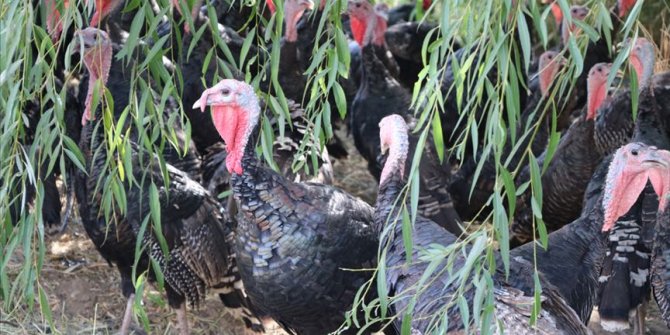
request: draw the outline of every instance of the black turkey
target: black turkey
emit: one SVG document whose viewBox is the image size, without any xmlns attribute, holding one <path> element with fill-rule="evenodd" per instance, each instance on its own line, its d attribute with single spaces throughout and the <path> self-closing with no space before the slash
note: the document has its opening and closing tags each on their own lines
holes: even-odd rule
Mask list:
<svg viewBox="0 0 670 335">
<path fill-rule="evenodd" d="M 402 195 L 405 184 L 404 169 L 408 151 L 407 126 L 401 116 L 391 115 L 382 120 L 380 136 L 383 148 L 389 151 L 382 175 L 375 213 L 375 225 L 378 233 L 389 230 L 381 244 L 386 247 L 386 279 L 390 297 L 408 297 L 394 300 L 391 307 L 395 319 L 394 324 L 397 330 L 401 328 L 402 318 L 410 302 L 409 296 L 418 294 L 412 312 L 412 332 L 424 334 L 436 331 L 431 326 L 432 318 L 444 308 L 448 308 L 446 315 L 449 323 L 445 325 L 448 332 L 460 330 L 464 327 L 458 305 L 449 303 L 454 299 L 457 283 L 450 280 L 451 273 L 457 271 L 465 262 L 465 253 L 456 257 L 451 266 L 452 271 L 436 271 L 432 280 L 426 282 L 422 292 L 416 292 L 415 288 L 430 263 L 420 259 L 421 251 L 433 244 L 448 246 L 456 242 L 457 238 L 432 221 L 418 216 L 412 230 L 413 248 L 412 261 L 408 263 L 403 238 L 400 202 L 396 202 Z M 557 286 L 541 273 L 542 293 L 542 310 L 534 327 L 529 324 L 529 306 L 533 304 L 533 291 L 526 291 L 526 281 L 532 282 L 533 266 L 526 261 L 513 259 L 510 276 L 506 278 L 501 274 L 494 279 L 494 317 L 508 332 L 518 334 L 588 334 L 589 332 L 579 319 L 578 315 L 567 303 L 568 299 Z M 574 223 L 574 228 L 552 237 L 551 244 L 559 246 L 555 250 L 570 259 L 560 259 L 560 264 L 568 263 L 569 272 L 561 271 L 561 275 L 575 275 L 588 274 L 597 280 L 598 263 L 587 261 L 578 256 L 581 249 L 560 246 L 559 239 L 564 236 L 568 238 L 577 238 L 576 232 L 588 230 L 590 241 L 584 240 L 584 248 L 600 245 L 591 241 L 599 238 L 601 211 L 594 210 Z M 475 289 L 471 286 L 463 294 L 471 308 Z M 568 280 L 571 285 L 578 285 L 578 280 Z M 446 259 L 437 268 L 446 266 Z M 589 299 L 581 303 L 587 306 Z M 545 264 L 558 265 L 554 262 Z"/>
<path fill-rule="evenodd" d="M 261 113 L 258 98 L 250 85 L 236 80 L 226 79 L 206 90 L 194 107 L 204 109 L 211 105 L 213 121 L 227 148 L 226 166 L 231 175 L 232 190 L 239 209 L 236 233 L 236 250 L 237 262 L 249 299 L 263 314 L 272 317 L 286 330 L 300 334 L 322 334 L 336 331 L 344 321 L 344 314 L 350 306 L 357 290 L 369 277 L 369 272 L 345 270 L 374 267 L 378 240 L 372 226 L 373 209 L 366 203 L 334 187 L 313 183 L 294 183 L 272 170 L 262 166 L 255 153 Z"/>
<path fill-rule="evenodd" d="M 235 308 L 241 308 L 248 325 L 262 331 L 262 324 L 252 313 L 239 280 L 232 248 L 234 223 L 220 208 L 218 203 L 207 191 L 184 172 L 167 163 L 163 169 L 158 159 L 136 143 L 137 136 L 133 131 L 123 132 L 131 136 L 127 148 L 132 158 L 126 166 L 128 182 L 114 182 L 117 169 L 110 171 L 110 161 L 120 160 L 118 152 L 110 152 L 104 128 L 102 107 L 92 110 L 91 102 L 92 88 L 88 92 L 82 117 L 83 128 L 79 146 L 86 159 L 87 171 L 75 171 L 76 195 L 84 228 L 98 250 L 107 261 L 114 264 L 120 272 L 122 291 L 128 302 L 120 333 L 126 334 L 130 323 L 131 309 L 135 290 L 133 272 L 137 274 L 148 271 L 150 280 L 155 280 L 155 274 L 150 265 L 152 260 L 160 267 L 165 279 L 165 286 L 169 305 L 177 310 L 180 334 L 188 334 L 185 305 L 187 299 L 193 307 L 203 302 L 207 288 L 224 289 L 224 302 Z M 118 68 L 112 69 L 113 45 L 105 31 L 90 27 L 78 32 L 76 42 L 81 44 L 83 61 L 89 73 L 88 85 L 113 88 L 123 83 L 123 71 Z M 125 212 L 118 207 L 106 212 L 106 201 L 100 197 L 100 185 L 118 185 L 123 187 L 127 206 Z M 142 243 L 144 247 L 139 259 L 135 260 L 135 250 L 139 232 L 146 223 L 149 229 L 143 235 Z M 150 201 L 152 192 L 156 192 L 160 215 L 149 218 L 152 212 Z M 167 244 L 167 251 L 158 242 L 157 234 L 162 234 Z M 121 112 L 114 110 L 112 119 L 118 122 Z M 169 176 L 169 183 L 164 179 L 165 173 Z M 125 128 L 131 125 L 120 125 Z"/>
</svg>

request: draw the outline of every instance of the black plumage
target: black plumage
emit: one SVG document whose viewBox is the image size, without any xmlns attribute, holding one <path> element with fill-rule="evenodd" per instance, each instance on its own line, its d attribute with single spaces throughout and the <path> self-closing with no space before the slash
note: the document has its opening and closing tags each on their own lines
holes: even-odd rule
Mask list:
<svg viewBox="0 0 670 335">
<path fill-rule="evenodd" d="M 146 144 L 131 121 L 121 125 L 126 143 L 111 153 L 104 126 L 102 108 L 97 108 L 81 120 L 85 124 L 79 144 L 86 159 L 86 171 L 75 171 L 76 193 L 83 225 L 87 233 L 104 258 L 117 266 L 121 275 L 123 295 L 129 298 L 134 294 L 133 276 L 148 271 L 150 281 L 156 280 L 155 273 L 149 266 L 153 262 L 162 270 L 169 305 L 177 309 L 181 333 L 187 333 L 184 303 L 188 300 L 192 306 L 198 306 L 204 298 L 207 288 L 222 289 L 225 301 L 234 302 L 229 307 L 241 307 L 245 320 L 257 330 L 262 330 L 262 324 L 256 317 L 243 291 L 235 263 L 232 243 L 234 223 L 213 197 L 191 177 L 200 175 L 200 162 L 192 150 L 184 155 L 174 148 L 162 151 L 166 164 L 162 164 L 156 155 L 147 151 Z M 112 94 L 115 105 L 111 119 L 116 123 L 122 118 L 123 109 L 116 106 L 125 106 L 131 93 L 125 77 L 130 75 L 122 63 L 112 62 L 112 44 L 107 34 L 95 28 L 88 28 L 79 33 L 84 43 L 84 61 L 91 78 L 100 79 Z M 125 194 L 125 209 L 100 197 L 100 187 L 112 187 Z M 120 161 L 121 151 L 129 155 L 123 164 L 124 177 L 119 178 L 121 170 L 110 162 Z M 141 235 L 143 249 L 135 260 L 135 248 Z M 126 313 L 122 327 L 127 329 L 130 316 Z M 85 94 L 89 81 L 83 80 L 81 93 Z M 82 97 L 86 110 L 90 101 Z M 167 244 L 161 244 L 159 234 Z M 155 199 L 158 207 L 152 209 Z"/>
<path fill-rule="evenodd" d="M 422 59 L 421 51 L 425 42 L 429 45 L 437 39 L 437 35 L 435 29 L 438 25 L 427 22 L 407 22 L 393 25 L 389 23 L 389 27 L 385 34 L 385 38 L 388 48 L 398 65 L 399 71 L 396 77 L 399 82 L 407 89 L 411 91 L 414 89 L 414 85 L 419 78 L 419 73 L 423 70 L 424 66 Z M 455 42 L 451 46 L 452 50 L 458 50 L 461 46 Z M 425 40 L 433 30 L 428 41 Z"/>
<path fill-rule="evenodd" d="M 569 98 L 551 98 L 551 88 L 557 85 L 549 85 L 557 80 L 562 60 L 556 52 L 548 51 L 540 55 L 539 67 L 543 70 L 536 75 L 543 84 L 535 86 L 525 108 L 514 126 L 515 130 L 508 133 L 502 149 L 500 162 L 510 171 L 514 171 L 526 165 L 522 160 L 526 154 L 527 147 L 534 156 L 539 156 L 546 148 L 552 128 L 552 114 L 551 107 L 556 106 L 557 124 L 562 124 L 569 114 L 564 111 L 570 108 Z M 472 219 L 477 215 L 482 218 L 492 211 L 490 206 L 484 207 L 493 193 L 497 178 L 497 169 L 494 154 L 490 152 L 489 156 L 477 158 L 469 157 L 451 180 L 448 188 L 454 199 L 457 211 L 468 218 Z M 530 178 L 522 172 L 520 179 L 526 181 Z M 481 164 L 481 169 L 476 168 Z M 484 158 L 484 162 L 479 161 Z"/>
<path fill-rule="evenodd" d="M 403 240 L 400 206 L 395 204 L 406 184 L 404 180 L 403 170 L 408 150 L 407 129 L 402 118 L 396 115 L 387 117 L 382 123 L 395 123 L 395 127 L 384 125 L 381 136 L 388 138 L 386 145 L 390 150 L 381 181 L 375 213 L 375 224 L 377 232 L 388 231 L 381 243 L 386 247 L 386 285 L 389 289 L 388 295 L 396 298 L 391 306 L 393 315 L 397 317 L 394 321 L 394 325 L 397 330 L 401 329 L 402 318 L 412 300 L 403 297 L 418 294 L 413 305 L 411 326 L 412 332 L 429 333 L 436 330 L 431 327 L 432 318 L 447 307 L 446 316 L 448 320 L 446 331 L 457 331 L 464 328 L 462 315 L 457 304 L 449 304 L 455 298 L 457 282 L 453 282 L 450 277 L 454 271 L 464 266 L 467 252 L 467 246 L 462 254 L 456 251 L 454 257 L 445 260 L 439 264 L 431 279 L 425 283 L 422 292 L 416 292 L 416 286 L 431 262 L 420 259 L 421 251 L 430 248 L 431 243 L 449 247 L 456 242 L 457 238 L 432 221 L 418 216 L 412 229 L 413 253 L 409 263 Z M 518 334 L 534 334 L 538 333 L 555 334 L 584 334 L 588 332 L 575 313 L 558 293 L 557 289 L 542 278 L 543 287 L 542 310 L 534 327 L 529 324 L 529 307 L 534 293 L 523 292 L 516 287 L 515 277 L 519 276 L 518 280 L 526 280 L 525 274 L 521 271 L 513 271 L 509 279 L 499 277 L 494 279 L 494 316 L 507 332 Z M 471 310 L 475 289 L 471 285 L 462 294 Z M 438 270 L 450 263 L 451 271 Z M 512 266 L 520 266 L 516 261 Z"/>
<path fill-rule="evenodd" d="M 589 70 L 589 98 L 591 102 L 582 111 L 581 115 L 569 128 L 561 138 L 552 158 L 541 178 L 542 188 L 542 218 L 548 231 L 554 231 L 578 218 L 582 212 L 582 203 L 588 183 L 603 157 L 597 150 L 593 150 L 594 145 L 594 119 L 602 110 L 601 104 L 605 97 L 597 94 L 607 89 L 607 78 L 610 72 L 610 64 L 598 64 Z M 531 204 L 532 196 L 531 191 L 526 191 L 517 200 L 517 210 L 514 221 L 510 225 L 512 246 L 516 246 L 533 240 L 534 233 L 533 226 L 534 215 Z M 517 180 L 518 185 L 530 181 L 530 166 L 525 166 Z M 547 153 L 543 152 L 538 158 L 539 167 L 544 166 Z"/>
<path fill-rule="evenodd" d="M 380 138 L 374 134 L 379 134 L 379 122 L 386 116 L 393 114 L 401 114 L 409 118 L 411 95 L 392 77 L 378 57 L 378 49 L 385 49 L 384 45 L 376 42 L 383 41 L 383 29 L 378 30 L 376 25 L 381 24 L 381 18 L 371 11 L 371 6 L 368 1 L 350 2 L 349 12 L 353 19 L 366 20 L 368 25 L 363 29 L 375 31 L 371 37 L 374 42 L 364 40 L 362 50 L 362 66 L 361 83 L 355 99 L 352 105 L 350 129 L 357 149 L 368 162 L 368 170 L 376 179 L 380 178 L 383 159 L 380 155 Z M 462 232 L 461 221 L 453 206 L 450 195 L 447 191 L 447 187 L 451 173 L 451 167 L 446 160 L 440 162 L 437 151 L 432 140 L 428 139 L 425 144 L 424 153 L 421 158 L 420 171 L 420 193 L 419 206 L 421 214 L 443 225 L 449 231 L 459 236 Z M 411 153 L 415 151 L 419 140 L 418 136 L 411 136 Z"/>
<path fill-rule="evenodd" d="M 361 269 L 373 267 L 376 257 L 377 238 L 371 226 L 373 209 L 364 202 L 336 188 L 316 183 L 294 183 L 268 168 L 262 166 L 254 152 L 261 112 L 258 99 L 250 85 L 234 80 L 223 80 L 203 94 L 199 107 L 204 108 L 204 104 L 212 105 L 212 116 L 228 148 L 226 166 L 232 174 L 231 181 L 233 193 L 239 209 L 236 233 L 236 253 L 238 265 L 249 298 L 262 314 L 273 318 L 286 330 L 301 334 L 322 334 L 336 330 L 344 320 L 344 314 L 351 304 L 358 288 L 368 279 L 369 273 L 362 271 L 349 271 L 344 269 Z"/>
<path fill-rule="evenodd" d="M 629 318 L 635 316 L 633 325 L 641 331 L 644 327 L 644 307 L 649 299 L 650 291 L 649 273 L 653 231 L 658 200 L 649 183 L 635 205 L 629 210 L 636 213 L 634 217 L 625 216 L 617 222 L 609 236 L 609 249 L 601 276 L 602 283 L 600 296 L 599 309 L 603 328 L 610 330 L 618 330 L 628 328 Z M 638 142 L 664 149 L 670 149 L 670 143 L 661 110 L 655 98 L 656 90 L 650 83 L 654 64 L 653 45 L 641 38 L 633 47 L 631 58 L 644 60 L 642 66 L 635 70 L 639 73 L 641 88 L 638 106 L 638 117 L 634 125 L 634 130 L 632 134 L 626 132 L 632 127 L 631 91 L 625 90 L 614 97 L 611 104 L 606 106 L 611 117 L 603 119 L 597 131 L 603 145 L 599 146 L 599 150 L 608 150 L 624 142 Z"/>
</svg>

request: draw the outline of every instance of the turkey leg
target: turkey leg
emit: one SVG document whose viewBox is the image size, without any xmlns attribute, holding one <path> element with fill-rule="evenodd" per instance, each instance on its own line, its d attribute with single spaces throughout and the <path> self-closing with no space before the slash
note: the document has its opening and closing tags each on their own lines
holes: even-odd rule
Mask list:
<svg viewBox="0 0 670 335">
<path fill-rule="evenodd" d="M 135 295 L 136 294 L 130 294 L 127 300 L 127 302 L 122 323 L 120 330 L 120 334 L 123 335 L 127 335 L 128 333 L 132 315 L 132 308 Z"/>
<path fill-rule="evenodd" d="M 636 309 L 636 313 L 634 321 L 634 330 L 633 334 L 638 335 L 644 335 L 645 333 L 645 321 L 647 305 L 647 301 L 644 301 L 642 304 L 638 305 Z"/>
<path fill-rule="evenodd" d="M 182 335 L 188 335 L 190 334 L 188 326 L 187 314 L 186 309 L 186 304 L 182 303 L 178 309 L 176 310 L 177 318 L 177 322 L 179 330 L 179 334 Z"/>
</svg>

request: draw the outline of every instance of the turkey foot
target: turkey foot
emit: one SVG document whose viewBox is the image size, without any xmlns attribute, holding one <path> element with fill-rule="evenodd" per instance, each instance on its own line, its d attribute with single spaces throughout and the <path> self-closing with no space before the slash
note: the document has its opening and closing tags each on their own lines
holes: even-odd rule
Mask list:
<svg viewBox="0 0 670 335">
<path fill-rule="evenodd" d="M 643 303 L 637 306 L 636 310 L 636 314 L 634 320 L 633 319 L 634 329 L 633 334 L 636 335 L 644 335 L 645 333 L 645 321 L 647 306 L 647 301 L 644 301 Z"/>
<path fill-rule="evenodd" d="M 128 333 L 129 328 L 131 320 L 133 303 L 135 296 L 135 294 L 130 294 L 127 300 L 126 308 L 125 309 L 121 327 L 120 330 L 120 334 L 123 335 L 127 335 Z"/>
<path fill-rule="evenodd" d="M 182 303 L 178 309 L 176 309 L 177 319 L 177 323 L 179 330 L 179 334 L 182 335 L 187 335 L 191 332 L 189 332 L 187 316 L 186 308 L 186 304 Z"/>
</svg>

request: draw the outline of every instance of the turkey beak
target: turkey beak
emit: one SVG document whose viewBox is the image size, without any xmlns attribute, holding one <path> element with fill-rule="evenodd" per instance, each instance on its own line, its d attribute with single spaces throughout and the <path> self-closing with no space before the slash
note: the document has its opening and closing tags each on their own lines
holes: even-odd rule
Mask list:
<svg viewBox="0 0 670 335">
<path fill-rule="evenodd" d="M 80 30 L 79 30 L 74 33 L 73 38 L 73 42 L 72 47 L 74 53 L 79 53 L 83 54 L 85 49 L 87 49 L 95 45 L 96 41 L 86 34 Z"/>
<path fill-rule="evenodd" d="M 83 50 L 82 46 L 84 45 L 83 41 L 83 37 L 80 30 L 79 30 L 74 33 L 72 46 L 73 52 L 74 53 L 79 53 L 83 54 Z"/>
<path fill-rule="evenodd" d="M 305 8 L 309 10 L 313 10 L 314 8 L 314 2 L 311 0 L 301 0 L 300 5 L 305 6 Z"/>
<path fill-rule="evenodd" d="M 232 102 L 232 93 L 231 89 L 226 87 L 222 88 L 217 88 L 216 86 L 206 90 L 198 101 L 196 101 L 192 107 L 194 109 L 201 109 L 202 112 L 204 112 L 207 106 L 226 104 Z"/>
<path fill-rule="evenodd" d="M 659 150 L 655 147 L 650 147 L 651 149 L 655 149 L 645 153 L 641 162 L 641 165 L 647 168 L 655 168 L 668 169 L 670 166 L 670 152 L 663 150 Z"/>
<path fill-rule="evenodd" d="M 649 179 L 656 193 L 660 198 L 667 194 L 670 187 L 670 152 L 665 150 L 655 150 L 646 156 L 641 165 L 649 169 Z M 666 203 L 667 203 L 664 199 L 660 199 L 659 204 L 659 211 L 664 212 Z"/>
<path fill-rule="evenodd" d="M 381 144 L 381 154 L 384 155 L 388 152 L 389 146 L 387 142 L 386 141 L 382 141 Z"/>
</svg>

